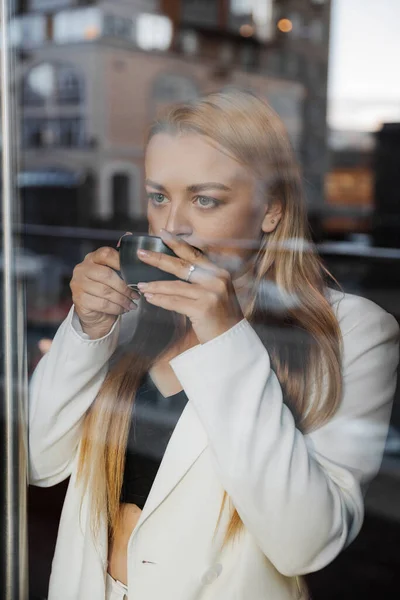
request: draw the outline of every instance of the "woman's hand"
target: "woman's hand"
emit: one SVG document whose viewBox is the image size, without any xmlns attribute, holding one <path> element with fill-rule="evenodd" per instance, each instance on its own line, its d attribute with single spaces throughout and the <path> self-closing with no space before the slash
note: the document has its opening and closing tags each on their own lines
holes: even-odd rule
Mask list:
<svg viewBox="0 0 400 600">
<path fill-rule="evenodd" d="M 102 247 L 87 255 L 82 263 L 75 267 L 70 285 L 76 312 L 80 320 L 83 331 L 93 339 L 97 339 L 104 336 L 110 331 L 118 316 L 137 308 L 133 301 L 139 298 L 138 294 L 131 290 L 115 271 L 120 271 L 119 253 L 111 247 Z"/>
<path fill-rule="evenodd" d="M 186 242 L 163 230 L 160 235 L 165 243 L 174 251 L 177 257 L 172 257 L 162 253 L 139 250 L 138 255 L 142 261 L 174 275 L 185 281 L 192 264 L 195 268 L 190 277 L 190 282 L 182 281 L 161 281 L 146 283 L 139 283 L 138 287 L 149 303 L 185 315 L 190 319 L 194 331 L 200 343 L 205 343 L 220 335 L 235 325 L 244 318 L 237 298 L 229 272 L 219 268 L 201 253 Z"/>
</svg>

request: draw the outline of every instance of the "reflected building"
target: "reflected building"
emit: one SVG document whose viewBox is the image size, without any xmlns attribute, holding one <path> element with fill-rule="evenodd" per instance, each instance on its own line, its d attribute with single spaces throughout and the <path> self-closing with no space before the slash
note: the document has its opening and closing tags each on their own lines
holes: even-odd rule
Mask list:
<svg viewBox="0 0 400 600">
<path fill-rule="evenodd" d="M 331 150 L 330 170 L 326 178 L 326 204 L 322 223 L 324 232 L 328 232 L 330 239 L 343 239 L 350 233 L 367 234 L 371 231 L 374 202 L 374 188 L 373 155 L 372 149 L 364 148 L 357 146 Z"/>
<path fill-rule="evenodd" d="M 278 24 L 287 18 L 290 22 L 292 29 L 289 33 L 277 30 L 279 45 L 270 53 L 268 72 L 270 76 L 278 75 L 292 81 L 298 81 L 304 86 L 305 94 L 302 110 L 302 135 L 300 145 L 300 159 L 303 166 L 304 180 L 311 211 L 322 211 L 324 200 L 324 179 L 329 166 L 326 117 L 327 107 L 327 89 L 331 4 L 330 0 L 286 0 L 274 2 L 274 22 Z"/>
<path fill-rule="evenodd" d="M 376 246 L 400 248 L 400 164 L 400 123 L 385 123 L 376 135 L 376 148 L 374 154 L 374 184 L 375 204 L 373 228 L 373 239 Z"/>
<path fill-rule="evenodd" d="M 323 203 L 323 181 L 326 168 L 326 89 L 330 2 L 308 0 L 284 1 L 229 0 L 133 0 L 129 1 L 25 0 L 11 26 L 11 38 L 20 58 L 16 85 L 22 117 L 20 135 L 22 166 L 19 183 L 23 191 L 26 222 L 53 225 L 107 226 L 116 229 L 143 224 L 145 209 L 143 182 L 143 146 L 148 125 L 160 109 L 172 103 L 191 99 L 205 92 L 234 85 L 250 88 L 267 98 L 284 120 L 302 163 L 311 207 Z M 290 24 L 290 31 L 282 30 L 282 18 Z"/>
</svg>

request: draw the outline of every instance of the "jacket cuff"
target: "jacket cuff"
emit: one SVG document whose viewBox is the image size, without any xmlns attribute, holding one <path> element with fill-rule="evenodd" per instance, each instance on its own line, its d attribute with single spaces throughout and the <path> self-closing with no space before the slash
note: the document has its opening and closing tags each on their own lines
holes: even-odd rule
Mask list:
<svg viewBox="0 0 400 600">
<path fill-rule="evenodd" d="M 90 336 L 83 331 L 79 318 L 77 314 L 73 305 L 70 310 L 66 319 L 67 329 L 72 332 L 72 334 L 82 342 L 89 344 L 93 344 L 105 342 L 115 335 L 118 335 L 120 326 L 120 316 L 118 316 L 114 324 L 108 333 L 100 338 L 95 339 L 91 339 Z"/>
</svg>

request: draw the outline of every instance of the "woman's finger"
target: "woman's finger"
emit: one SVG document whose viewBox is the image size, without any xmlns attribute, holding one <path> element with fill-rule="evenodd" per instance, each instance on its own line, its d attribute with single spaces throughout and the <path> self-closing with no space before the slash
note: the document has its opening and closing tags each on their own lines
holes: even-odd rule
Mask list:
<svg viewBox="0 0 400 600">
<path fill-rule="evenodd" d="M 210 261 L 210 259 L 199 249 L 191 245 L 182 238 L 174 235 L 163 229 L 160 231 L 160 236 L 166 245 L 172 249 L 177 256 L 185 261 L 189 264 L 194 264 L 202 267 L 206 270 L 209 269 L 213 271 L 217 269 L 216 265 Z"/>
<path fill-rule="evenodd" d="M 174 311 L 180 314 L 184 315 L 188 317 L 192 317 L 194 312 L 194 307 L 195 301 L 178 295 L 156 294 L 148 293 L 143 294 L 148 302 L 154 305 L 170 311 Z"/>
<path fill-rule="evenodd" d="M 206 269 L 201 265 L 192 263 L 180 258 L 172 257 L 167 254 L 140 249 L 137 253 L 140 260 L 163 271 L 171 274 L 184 281 L 190 281 L 190 283 L 199 283 L 206 287 L 211 287 L 213 279 L 215 280 L 219 272 L 218 268 L 214 266 L 211 268 L 207 265 Z M 190 268 L 194 266 L 194 271 Z"/>
<path fill-rule="evenodd" d="M 127 310 L 134 310 L 136 307 L 132 299 L 137 299 L 141 296 L 135 292 L 135 296 L 122 294 L 111 287 L 100 282 L 87 279 L 84 288 L 85 292 L 100 299 L 105 299 Z M 128 294 L 130 291 L 128 287 Z"/>
<path fill-rule="evenodd" d="M 85 292 L 83 292 L 80 298 L 80 302 L 81 306 L 88 310 L 110 315 L 117 316 L 129 312 L 129 310 L 105 298 L 101 298 L 97 297 Z"/>
<path fill-rule="evenodd" d="M 119 272 L 120 268 L 120 261 L 119 252 L 115 248 L 107 247 L 101 247 L 91 253 L 85 258 L 96 264 L 103 265 L 107 266 Z"/>
<path fill-rule="evenodd" d="M 109 267 L 97 264 L 88 269 L 85 270 L 85 277 L 90 280 L 101 284 L 112 289 L 128 298 L 138 299 L 138 295 L 132 289 L 128 287 L 124 280 L 119 277 L 118 274 Z"/>
<path fill-rule="evenodd" d="M 195 284 L 194 285 L 181 281 L 156 281 L 154 282 L 138 283 L 138 287 L 141 293 L 146 294 L 147 293 L 155 294 L 176 295 L 195 300 L 201 296 L 201 287 Z"/>
</svg>

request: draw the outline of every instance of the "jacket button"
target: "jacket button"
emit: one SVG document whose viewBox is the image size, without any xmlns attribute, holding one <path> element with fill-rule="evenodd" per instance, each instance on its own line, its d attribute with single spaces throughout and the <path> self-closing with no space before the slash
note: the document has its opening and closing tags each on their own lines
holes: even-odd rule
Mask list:
<svg viewBox="0 0 400 600">
<path fill-rule="evenodd" d="M 218 563 L 207 569 L 207 570 L 203 575 L 201 579 L 201 583 L 205 585 L 211 584 L 218 578 L 222 571 L 222 565 Z"/>
</svg>

